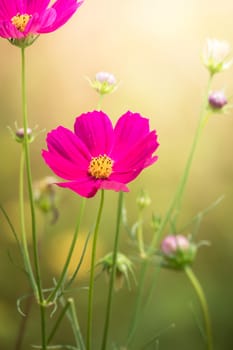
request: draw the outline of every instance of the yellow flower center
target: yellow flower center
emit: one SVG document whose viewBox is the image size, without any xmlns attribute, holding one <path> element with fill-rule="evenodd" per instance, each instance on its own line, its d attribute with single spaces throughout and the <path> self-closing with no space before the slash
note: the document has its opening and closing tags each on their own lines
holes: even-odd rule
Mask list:
<svg viewBox="0 0 233 350">
<path fill-rule="evenodd" d="M 12 24 L 16 27 L 16 29 L 20 31 L 20 32 L 24 32 L 26 26 L 28 22 L 32 16 L 27 14 L 22 14 L 18 13 L 17 15 L 12 17 L 11 20 Z"/>
<path fill-rule="evenodd" d="M 100 155 L 100 156 L 92 158 L 90 163 L 89 166 L 88 171 L 91 176 L 97 179 L 103 179 L 108 178 L 111 174 L 112 172 L 113 162 L 114 164 L 113 160 L 106 155 Z"/>
</svg>

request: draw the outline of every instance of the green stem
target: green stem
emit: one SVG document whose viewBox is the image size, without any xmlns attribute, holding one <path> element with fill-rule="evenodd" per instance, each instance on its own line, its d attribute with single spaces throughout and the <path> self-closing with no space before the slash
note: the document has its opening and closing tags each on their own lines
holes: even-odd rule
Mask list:
<svg viewBox="0 0 233 350">
<path fill-rule="evenodd" d="M 146 271 L 148 266 L 149 260 L 147 259 L 143 259 L 141 267 L 139 280 L 138 283 L 139 287 L 137 293 L 136 303 L 133 310 L 133 314 L 131 320 L 130 327 L 127 339 L 126 346 L 128 347 L 131 342 L 132 342 L 138 323 L 139 319 L 139 315 L 141 307 L 145 283 Z"/>
<path fill-rule="evenodd" d="M 148 257 L 153 254 L 158 241 L 160 240 L 166 226 L 175 210 L 176 208 L 175 218 L 173 222 L 174 226 L 177 219 L 181 204 L 183 195 L 190 171 L 196 148 L 202 132 L 204 126 L 207 119 L 206 115 L 208 103 L 208 98 L 210 87 L 212 82 L 213 76 L 211 75 L 208 82 L 205 96 L 200 114 L 199 122 L 196 130 L 190 152 L 185 166 L 184 171 L 174 196 L 162 221 L 158 230 L 154 236 L 152 240 L 149 248 L 146 254 Z M 134 309 L 134 317 L 132 323 L 131 330 L 128 339 L 128 344 L 132 338 L 136 328 L 138 321 L 139 313 L 141 309 L 142 304 L 143 286 L 141 287 L 142 282 L 141 281 L 145 279 L 145 275 L 148 267 L 148 259 L 144 259 L 143 264 L 141 270 L 141 275 L 139 283 L 140 287 L 136 299 L 136 305 Z"/>
<path fill-rule="evenodd" d="M 22 150 L 21 158 L 20 162 L 19 183 L 19 194 L 20 216 L 21 234 L 22 246 L 22 251 L 24 263 L 32 288 L 36 295 L 37 297 L 37 285 L 34 276 L 31 264 L 28 248 L 27 238 L 25 224 L 24 200 L 24 150 Z"/>
<path fill-rule="evenodd" d="M 24 143 L 23 143 L 25 155 L 25 161 L 27 177 L 27 181 L 29 198 L 31 214 L 32 235 L 33 247 L 33 251 L 35 270 L 39 301 L 42 303 L 43 301 L 43 295 L 42 291 L 40 271 L 38 251 L 37 240 L 36 224 L 35 207 L 33 195 L 31 170 L 29 150 L 28 129 L 27 105 L 26 90 L 26 76 L 25 53 L 25 48 L 21 48 L 21 59 L 22 67 L 21 65 L 22 73 L 22 112 L 23 116 L 24 138 Z"/>
<path fill-rule="evenodd" d="M 115 277 L 116 273 L 116 268 L 118 249 L 119 241 L 120 227 L 122 214 L 123 198 L 123 192 L 119 192 L 118 206 L 117 217 L 116 228 L 114 244 L 113 255 L 113 262 L 110 280 L 108 296 L 106 313 L 105 317 L 104 334 L 103 332 L 102 348 L 100 349 L 104 350 L 106 349 L 107 343 L 108 334 L 110 322 L 110 317 L 112 305 L 113 294 Z"/>
<path fill-rule="evenodd" d="M 73 298 L 70 298 L 69 297 L 68 302 L 70 306 L 69 312 L 72 322 L 71 322 L 74 335 L 76 343 L 78 349 L 83 350 L 85 350 L 85 346 L 84 343 L 80 329 L 78 319 L 76 313 L 74 302 Z"/>
<path fill-rule="evenodd" d="M 97 111 L 100 111 L 101 109 L 102 104 L 103 100 L 103 96 L 104 97 L 101 93 L 99 96 L 99 99 L 97 105 Z"/>
<path fill-rule="evenodd" d="M 196 130 L 191 148 L 184 170 L 183 174 L 179 183 L 173 199 L 171 203 L 161 224 L 157 234 L 152 241 L 151 246 L 151 253 L 153 252 L 158 240 L 161 238 L 164 229 L 166 225 L 170 219 L 176 208 L 176 210 L 174 222 L 174 226 L 179 213 L 184 192 L 187 182 L 190 171 L 194 156 L 194 154 L 204 126 L 205 125 L 207 108 L 208 104 L 208 98 L 210 87 L 212 82 L 213 76 L 211 75 L 208 82 L 205 96 L 201 111 L 198 125 Z"/>
<path fill-rule="evenodd" d="M 46 313 L 45 315 L 46 309 L 46 304 L 41 303 L 40 306 L 41 323 L 41 328 L 42 344 L 42 350 L 46 350 L 47 349 L 46 332 Z"/>
<path fill-rule="evenodd" d="M 82 198 L 81 206 L 77 222 L 73 238 L 67 257 L 66 261 L 63 268 L 62 272 L 58 281 L 55 287 L 52 292 L 48 297 L 46 301 L 48 303 L 55 300 L 57 292 L 59 291 L 65 279 L 67 272 L 73 253 L 75 247 L 79 232 L 81 220 L 83 216 L 84 211 L 86 202 L 86 198 Z"/>
<path fill-rule="evenodd" d="M 27 108 L 26 83 L 26 75 L 25 52 L 25 48 L 21 48 L 21 59 L 22 93 L 22 111 L 23 119 L 24 137 L 23 148 L 25 156 L 25 162 L 27 178 L 28 191 L 30 207 L 31 215 L 31 225 L 33 248 L 33 253 L 35 272 L 35 283 L 34 281 L 34 276 L 30 278 L 32 285 L 34 291 L 35 289 L 35 285 L 36 283 L 36 296 L 39 301 L 40 306 L 41 326 L 42 348 L 44 350 L 46 350 L 45 320 L 45 312 L 44 299 L 43 295 L 39 261 L 38 247 L 36 227 L 36 222 L 35 207 L 33 195 L 31 170 L 29 150 L 28 125 Z M 22 224 L 24 238 L 24 241 L 26 236 L 24 224 Z M 25 245 L 24 249 L 26 252 L 26 246 L 27 242 L 25 240 L 24 245 Z M 23 202 L 22 193 L 21 195 L 21 205 L 23 205 L 22 200 Z M 21 218 L 24 222 L 23 214 L 22 213 Z M 27 259 L 27 264 L 29 264 L 29 260 Z M 30 276 L 33 272 L 30 270 Z M 23 173 L 23 168 L 20 172 Z M 23 178 L 21 181 L 23 182 Z"/>
<path fill-rule="evenodd" d="M 62 309 L 60 314 L 56 322 L 49 335 L 47 339 L 47 344 L 49 344 L 53 338 L 63 318 L 66 312 L 70 305 L 68 301 L 67 302 Z"/>
<path fill-rule="evenodd" d="M 92 248 L 91 265 L 90 274 L 89 285 L 88 306 L 88 310 L 87 329 L 87 333 L 86 346 L 87 350 L 91 350 L 92 329 L 93 309 L 94 284 L 94 274 L 95 264 L 96 250 L 98 234 L 103 207 L 104 201 L 104 190 L 101 190 L 101 198 L 97 216 L 94 232 Z"/>
<path fill-rule="evenodd" d="M 206 298 L 200 283 L 190 267 L 186 266 L 185 268 L 185 272 L 195 291 L 200 302 L 204 318 L 205 327 L 206 331 L 206 336 L 207 350 L 213 350 L 213 345 L 212 334 L 211 323 Z"/>
</svg>

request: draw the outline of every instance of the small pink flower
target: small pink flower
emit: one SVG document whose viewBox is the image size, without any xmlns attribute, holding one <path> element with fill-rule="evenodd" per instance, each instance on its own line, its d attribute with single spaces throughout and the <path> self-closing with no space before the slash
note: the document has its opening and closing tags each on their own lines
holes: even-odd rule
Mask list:
<svg viewBox="0 0 233 350">
<path fill-rule="evenodd" d="M 45 161 L 55 174 L 68 181 L 56 184 L 61 187 L 65 187 L 70 189 L 82 196 L 87 197 L 93 197 L 99 189 L 122 191 L 129 191 L 126 185 L 137 177 L 143 169 L 151 165 L 157 160 L 157 156 L 152 156 L 158 146 L 156 131 L 149 131 L 149 120 L 137 113 L 133 113 L 129 111 L 120 117 L 114 129 L 108 116 L 104 113 L 100 111 L 94 111 L 82 115 L 76 118 L 73 132 L 61 126 L 56 129 L 51 131 L 47 136 L 48 151 L 43 150 L 42 155 Z"/>
<path fill-rule="evenodd" d="M 68 21 L 82 3 L 84 1 L 70 0 L 58 0 L 54 2 L 52 6 L 49 6 L 50 0 L 0 0 L 0 36 L 9 39 L 23 39 L 29 36 L 52 32 L 59 28 Z"/>
</svg>

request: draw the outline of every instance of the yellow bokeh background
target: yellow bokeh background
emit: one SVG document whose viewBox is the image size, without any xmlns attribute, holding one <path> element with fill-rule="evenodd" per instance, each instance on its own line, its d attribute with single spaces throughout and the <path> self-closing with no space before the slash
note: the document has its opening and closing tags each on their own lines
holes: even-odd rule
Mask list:
<svg viewBox="0 0 233 350">
<path fill-rule="evenodd" d="M 152 204 L 146 215 L 145 235 L 150 238 L 150 213 L 164 215 L 180 178 L 191 145 L 207 83 L 208 75 L 201 61 L 201 52 L 207 37 L 227 40 L 233 48 L 233 2 L 229 0 L 216 1 L 186 0 L 166 1 L 150 0 L 86 0 L 79 10 L 65 26 L 53 33 L 43 35 L 30 47 L 26 50 L 28 106 L 30 125 L 36 132 L 42 130 L 31 147 L 33 180 L 52 174 L 41 159 L 41 149 L 45 147 L 46 132 L 60 125 L 72 128 L 76 116 L 96 108 L 99 96 L 89 86 L 86 77 L 93 78 L 96 72 L 103 71 L 113 72 L 119 82 L 118 90 L 104 99 L 102 108 L 114 121 L 127 110 L 138 112 L 150 119 L 151 127 L 158 131 L 160 146 L 158 151 L 159 159 L 154 166 L 146 170 L 130 186 L 130 193 L 125 196 L 130 225 L 137 219 L 136 196 L 142 187 L 150 193 Z M 231 349 L 233 345 L 232 332 L 232 277 L 233 177 L 232 150 L 233 111 L 230 109 L 227 115 L 214 115 L 209 121 L 198 146 L 183 203 L 180 227 L 223 194 L 224 200 L 204 218 L 197 240 L 210 240 L 211 246 L 200 249 L 194 268 L 202 282 L 208 298 L 212 317 L 216 350 Z M 155 335 L 161 332 L 159 349 L 202 349 L 202 340 L 195 320 L 196 316 L 200 318 L 198 304 L 185 276 L 164 270 L 161 275 L 150 306 L 145 312 L 137 332 L 134 350 L 140 349 Z M 22 127 L 20 88 L 20 50 L 1 38 L 0 103 L 1 114 L 0 123 L 0 199 L 17 229 L 19 225 L 18 196 L 18 178 L 20 147 L 12 138 L 8 128 L 14 129 L 15 122 Z M 16 298 L 28 293 L 28 283 L 21 269 L 21 262 L 17 247 L 4 217 L 0 216 L 0 349 L 13 349 L 21 318 L 16 308 Z M 75 194 L 59 188 L 59 221 L 45 232 L 42 214 L 38 213 L 38 228 L 41 244 L 40 250 L 43 276 L 46 289 L 51 286 L 53 277 L 57 277 L 68 249 L 81 200 Z M 136 285 L 130 292 L 126 287 L 115 296 L 110 336 L 118 344 L 123 345 L 135 299 Z M 117 194 L 108 192 L 101 227 L 97 254 L 99 258 L 112 249 L 115 227 Z M 106 280 L 101 277 L 96 279 L 96 287 L 94 335 L 97 349 L 101 338 L 107 290 Z M 89 247 L 77 284 L 77 302 L 81 327 L 85 333 L 86 311 L 86 292 L 80 288 L 87 285 L 90 262 L 90 249 Z M 95 221 L 99 200 L 98 194 L 88 204 L 72 267 L 79 258 L 88 231 Z M 28 344 L 39 342 L 39 321 L 35 305 L 33 306 L 22 349 L 28 349 Z M 233 68 L 214 78 L 213 89 L 224 89 L 230 104 L 233 88 Z M 132 250 L 127 233 L 122 229 L 120 246 L 124 253 L 131 256 Z M 65 323 L 57 338 L 58 342 L 72 342 L 72 335 Z M 149 273 L 149 281 L 155 270 L 153 263 Z M 30 228 L 30 217 L 26 224 Z M 174 322 L 175 328 L 169 328 Z M 148 349 L 155 349 L 151 344 Z"/>
</svg>

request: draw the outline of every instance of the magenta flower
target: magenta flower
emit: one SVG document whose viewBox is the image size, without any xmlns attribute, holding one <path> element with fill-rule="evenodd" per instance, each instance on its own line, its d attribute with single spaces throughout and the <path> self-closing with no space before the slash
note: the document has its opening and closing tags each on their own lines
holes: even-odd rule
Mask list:
<svg viewBox="0 0 233 350">
<path fill-rule="evenodd" d="M 77 9 L 81 5 L 83 1 L 71 0 L 58 0 L 54 2 L 52 6 L 49 6 L 50 0 L 0 0 L 0 36 L 9 39 L 23 39 L 29 36 L 36 36 L 39 34 L 53 32 L 67 22 Z"/>
<path fill-rule="evenodd" d="M 82 115 L 76 118 L 73 132 L 61 126 L 56 129 L 51 131 L 47 136 L 48 151 L 43 150 L 42 155 L 45 161 L 55 174 L 68 181 L 56 184 L 61 187 L 65 187 L 70 189 L 82 196 L 87 197 L 93 197 L 99 189 L 122 191 L 129 191 L 126 185 L 137 177 L 143 169 L 151 165 L 157 160 L 157 156 L 152 156 L 158 146 L 156 131 L 149 131 L 149 120 L 141 116 L 137 113 L 133 113 L 129 111 L 120 117 L 114 129 L 108 116 L 100 111 L 94 111 Z"/>
</svg>

